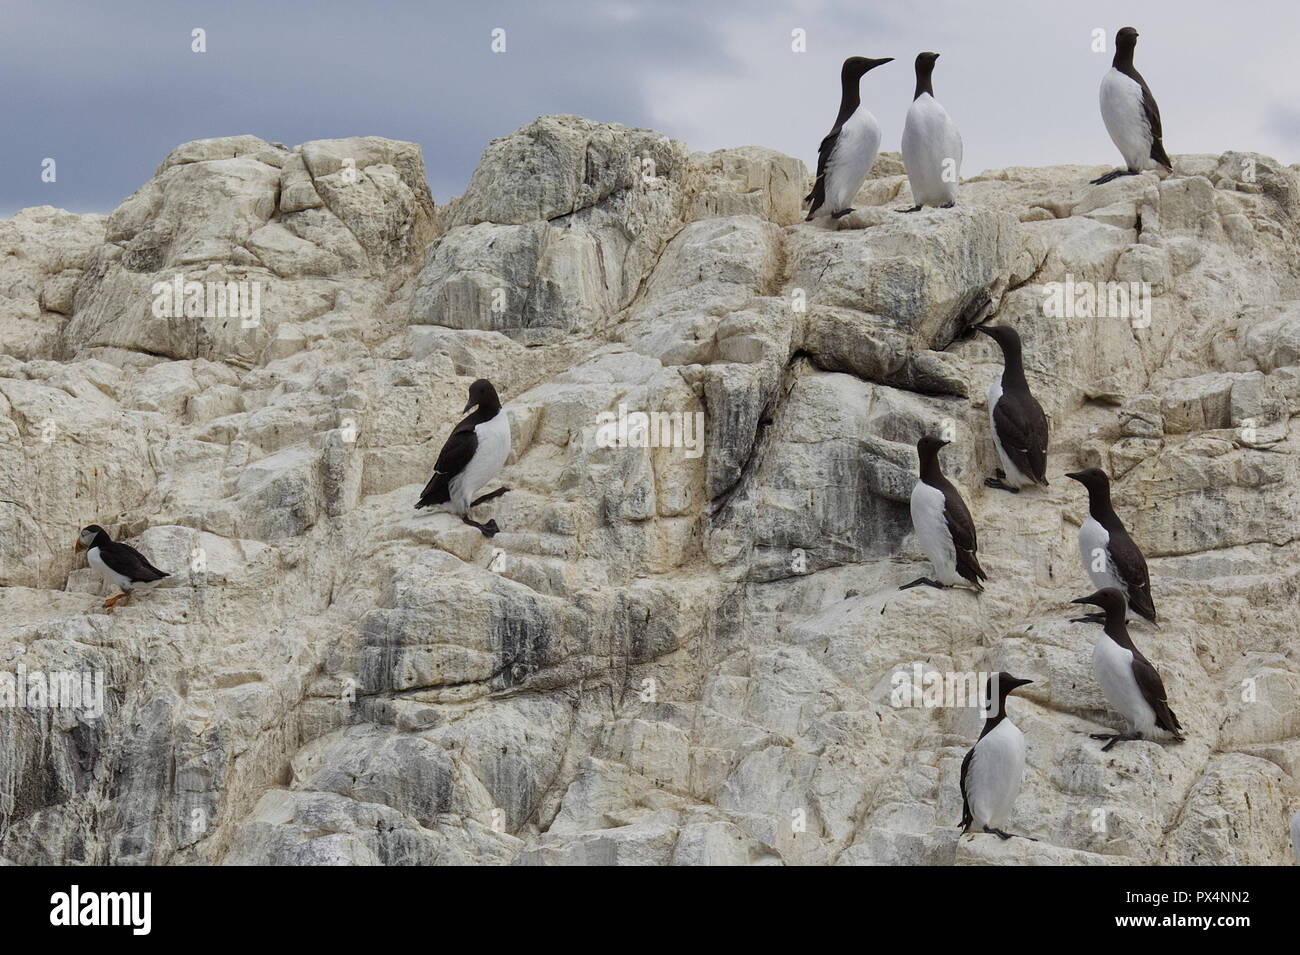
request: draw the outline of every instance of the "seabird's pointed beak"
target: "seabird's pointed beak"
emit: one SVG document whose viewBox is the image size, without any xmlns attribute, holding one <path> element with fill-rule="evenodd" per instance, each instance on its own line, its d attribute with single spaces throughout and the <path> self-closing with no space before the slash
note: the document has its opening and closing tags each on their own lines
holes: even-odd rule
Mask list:
<svg viewBox="0 0 1300 955">
<path fill-rule="evenodd" d="M 1073 599 L 1070 603 L 1077 604 L 1081 604 L 1085 605 L 1092 604 L 1092 600 L 1087 597 Z"/>
<path fill-rule="evenodd" d="M 1064 475 L 1068 478 L 1078 481 L 1082 484 L 1082 477 L 1080 473 L 1076 472 L 1068 472 Z"/>
<path fill-rule="evenodd" d="M 974 331 L 982 333 L 990 337 L 994 337 L 991 331 L 986 327 L 982 325 L 978 325 L 974 326 Z"/>
<path fill-rule="evenodd" d="M 946 440 L 942 440 L 940 444 L 940 447 L 945 447 L 952 443 L 951 442 L 951 441 Z"/>
<path fill-rule="evenodd" d="M 462 413 L 467 413 L 476 406 L 477 402 L 471 399 L 464 408 Z"/>
<path fill-rule="evenodd" d="M 79 537 L 74 544 L 74 553 L 78 553 L 82 551 L 83 546 L 81 541 Z"/>
</svg>

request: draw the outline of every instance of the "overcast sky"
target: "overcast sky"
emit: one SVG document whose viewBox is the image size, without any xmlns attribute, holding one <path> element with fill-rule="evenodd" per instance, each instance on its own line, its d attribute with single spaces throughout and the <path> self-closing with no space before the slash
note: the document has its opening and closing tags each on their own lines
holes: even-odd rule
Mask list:
<svg viewBox="0 0 1300 955">
<path fill-rule="evenodd" d="M 939 51 L 934 88 L 963 133 L 965 176 L 1000 166 L 1119 162 L 1098 114 L 1097 93 L 1117 28 L 1133 24 L 1141 33 L 1135 61 L 1159 100 L 1169 153 L 1257 150 L 1290 163 L 1300 161 L 1300 6 L 1291 0 L 1246 4 L 1215 2 L 948 2 L 944 0 L 756 0 L 715 4 L 702 0 L 562 0 L 464 3 L 321 0 L 286 2 L 0 0 L 0 75 L 5 125 L 0 140 L 0 217 L 26 206 L 48 204 L 80 212 L 109 212 L 145 181 L 172 147 L 193 139 L 247 133 L 290 145 L 321 138 L 376 135 L 420 143 L 436 201 L 461 193 L 486 144 L 545 113 L 568 113 L 661 130 L 697 150 L 752 144 L 771 146 L 815 166 L 816 148 L 838 111 L 838 67 L 847 54 L 897 58 L 863 79 L 863 98 L 882 123 L 884 149 L 897 149 L 913 85 L 912 60 L 922 49 Z M 205 29 L 207 53 L 191 52 L 191 30 Z M 41 182 L 42 159 L 55 159 L 57 182 Z M 492 53 L 492 29 L 505 29 L 506 53 Z M 805 30 L 807 52 L 791 52 L 791 31 Z M 1093 29 L 1105 30 L 1106 52 L 1092 52 Z"/>
</svg>

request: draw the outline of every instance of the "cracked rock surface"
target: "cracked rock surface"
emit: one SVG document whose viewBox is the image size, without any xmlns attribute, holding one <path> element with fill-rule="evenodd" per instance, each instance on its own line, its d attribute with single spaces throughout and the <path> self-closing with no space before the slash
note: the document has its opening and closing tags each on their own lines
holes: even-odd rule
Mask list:
<svg viewBox="0 0 1300 955">
<path fill-rule="evenodd" d="M 700 155 L 654 132 L 553 115 L 490 144 L 463 197 L 435 205 L 417 145 L 365 137 L 286 147 L 246 135 L 183 144 L 109 217 L 30 208 L 0 223 L 0 671 L 95 670 L 105 676 L 105 714 L 92 722 L 56 709 L 0 707 L 0 860 L 14 863 L 441 864 L 1287 863 L 1289 817 L 1300 804 L 1300 438 L 1289 429 L 1300 408 L 1300 170 L 1251 153 L 1177 156 L 1172 177 L 1147 173 L 1092 187 L 1098 167 L 1010 168 L 964 181 L 956 209 L 895 215 L 911 201 L 900 163 L 885 153 L 838 231 L 800 221 L 809 174 L 798 160 L 755 146 Z M 1132 741 L 1104 755 L 1087 735 L 1115 725 L 1090 669 L 1095 627 L 1070 622 L 1071 599 L 1091 591 L 1074 542 L 1087 497 L 1063 472 L 1095 464 L 1113 475 L 1115 507 L 1148 557 L 1161 629 L 1135 623 L 1133 638 L 1159 669 L 1189 738 L 1182 746 Z M 974 708 L 894 707 L 890 677 L 917 664 L 946 673 L 1006 670 L 1034 679 L 1009 704 L 1029 747 L 1025 782 L 1008 826 L 1041 841 L 958 838 L 960 761 L 981 728 Z M 494 381 L 510 415 L 514 451 L 497 481 L 512 490 L 484 507 L 503 529 L 489 541 L 451 515 L 412 508 L 476 377 Z M 1028 377 L 1052 424 L 1048 487 L 1012 496 L 982 486 L 996 465 L 984 396 L 1001 358 L 970 326 L 987 319 L 1018 328 Z M 974 512 L 987 592 L 896 588 L 929 570 L 909 524 L 917 437 L 942 428 L 954 438 L 941 460 Z M 134 544 L 175 579 L 108 616 L 99 580 L 70 545 L 92 521 Z M 597 416 L 620 409 L 703 417 L 702 441 L 692 447 L 600 447 Z M 158 314 L 157 288 L 181 282 L 258 284 L 261 306 L 254 322 L 198 306 Z M 1147 283 L 1145 319 L 1045 308 L 1056 283 Z"/>
</svg>

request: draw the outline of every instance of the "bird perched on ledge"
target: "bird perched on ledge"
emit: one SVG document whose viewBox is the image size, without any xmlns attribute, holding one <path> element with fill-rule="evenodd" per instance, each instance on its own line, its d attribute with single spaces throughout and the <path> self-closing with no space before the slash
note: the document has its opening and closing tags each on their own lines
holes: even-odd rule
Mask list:
<svg viewBox="0 0 1300 955">
<path fill-rule="evenodd" d="M 912 490 L 910 502 L 913 526 L 918 538 L 930 559 L 937 579 L 922 577 L 899 587 L 906 589 L 922 584 L 940 588 L 968 582 L 979 592 L 983 589 L 980 581 L 988 578 L 978 562 L 976 529 L 969 510 L 956 488 L 943 474 L 939 462 L 939 450 L 950 442 L 926 434 L 919 440 L 917 447 L 920 466 L 920 477 Z"/>
<path fill-rule="evenodd" d="M 511 436 L 508 416 L 504 413 L 496 390 L 490 381 L 479 378 L 470 387 L 465 412 L 478 407 L 456 426 L 444 445 L 436 461 L 433 475 L 421 493 L 415 509 L 444 503 L 467 524 L 478 529 L 489 538 L 500 531 L 494 519 L 482 524 L 468 516 L 473 507 L 506 493 L 510 489 L 505 487 L 471 500 L 474 494 L 496 475 L 511 453 Z"/>
<path fill-rule="evenodd" d="M 101 526 L 93 524 L 82 529 L 74 546 L 75 552 L 86 551 L 88 564 L 97 571 L 110 587 L 115 587 L 121 592 L 105 601 L 103 605 L 111 614 L 117 606 L 127 603 L 134 590 L 149 590 L 161 580 L 170 576 L 152 565 L 141 553 L 129 545 L 113 541 Z"/>
<path fill-rule="evenodd" d="M 1172 172 L 1172 163 L 1163 147 L 1161 118 L 1155 99 L 1141 74 L 1134 68 L 1133 59 L 1138 33 L 1133 27 L 1125 27 L 1118 31 L 1115 40 L 1116 50 L 1111 68 L 1103 78 L 1099 95 L 1101 111 L 1107 131 L 1124 159 L 1127 168 L 1109 173 L 1090 182 L 1094 184 L 1103 184 L 1121 176 L 1133 175 L 1156 166 L 1161 166 Z"/>
<path fill-rule="evenodd" d="M 1131 610 L 1153 623 L 1157 622 L 1146 561 L 1138 545 L 1134 542 L 1112 507 L 1110 496 L 1110 481 L 1104 471 L 1096 467 L 1069 473 L 1065 476 L 1084 485 L 1089 495 L 1089 516 L 1081 525 L 1078 537 L 1078 545 L 1085 569 L 1097 589 L 1113 587 L 1123 592 Z M 1088 615 L 1087 619 L 1098 623 L 1105 617 L 1102 613 Z"/>
<path fill-rule="evenodd" d="M 1164 731 L 1180 742 L 1184 740 L 1180 723 L 1167 702 L 1167 695 L 1161 677 L 1155 668 L 1133 644 L 1126 625 L 1127 606 L 1122 592 L 1114 588 L 1104 588 L 1087 597 L 1076 599 L 1073 603 L 1099 606 L 1105 613 L 1105 630 L 1095 645 L 1092 659 L 1095 675 L 1111 707 L 1127 720 L 1127 730 L 1121 733 L 1091 734 L 1092 738 L 1108 740 L 1102 751 L 1109 751 L 1117 742 L 1137 740 L 1154 735 L 1157 729 Z"/>
<path fill-rule="evenodd" d="M 1018 333 L 1010 326 L 976 326 L 976 330 L 994 339 L 1002 350 L 1005 371 L 989 387 L 987 402 L 995 447 L 1003 468 L 997 469 L 995 478 L 985 479 L 986 486 L 1018 493 L 1021 488 L 1033 484 L 1047 486 L 1046 467 L 1048 440 L 1048 424 L 1042 408 L 1031 393 L 1024 373 L 1021 340 Z"/>
<path fill-rule="evenodd" d="M 835 220 L 851 213 L 854 196 L 867 177 L 877 157 L 881 136 L 879 125 L 869 110 L 860 103 L 859 81 L 869 70 L 893 60 L 892 58 L 874 59 L 856 56 L 844 60 L 841 72 L 841 99 L 840 108 L 833 128 L 820 144 L 816 177 L 813 189 L 804 199 L 812 204 L 805 220 L 829 213 Z"/>
<path fill-rule="evenodd" d="M 1014 677 L 1005 671 L 988 678 L 986 697 L 990 707 L 984 727 L 976 743 L 963 759 L 960 777 L 960 787 L 963 798 L 963 814 L 960 824 L 965 834 L 973 825 L 1004 840 L 1011 838 L 1011 834 L 1002 830 L 1013 806 L 1023 780 L 1025 760 L 1025 743 L 1023 734 L 1006 716 L 1006 700 L 1011 691 L 1034 681 Z"/>
</svg>

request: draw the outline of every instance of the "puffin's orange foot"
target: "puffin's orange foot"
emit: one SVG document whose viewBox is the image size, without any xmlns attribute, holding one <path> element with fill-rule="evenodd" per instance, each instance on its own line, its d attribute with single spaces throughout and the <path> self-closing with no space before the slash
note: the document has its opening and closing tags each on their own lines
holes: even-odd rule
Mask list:
<svg viewBox="0 0 1300 955">
<path fill-rule="evenodd" d="M 111 614 L 118 605 L 119 601 L 123 603 L 129 599 L 129 594 L 124 592 L 108 599 L 104 602 L 103 606 Z"/>
</svg>

